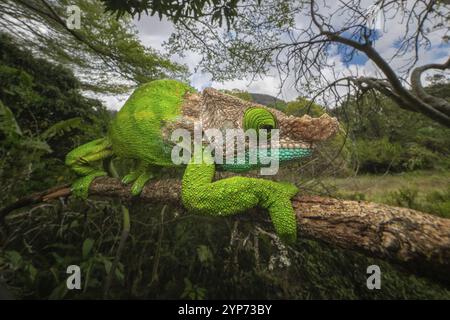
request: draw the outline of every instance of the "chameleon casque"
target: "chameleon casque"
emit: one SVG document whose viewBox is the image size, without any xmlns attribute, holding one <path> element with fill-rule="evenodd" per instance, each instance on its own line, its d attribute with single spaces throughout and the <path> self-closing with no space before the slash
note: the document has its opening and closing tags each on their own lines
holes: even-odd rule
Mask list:
<svg viewBox="0 0 450 320">
<path fill-rule="evenodd" d="M 230 128 L 245 129 L 279 129 L 279 144 L 278 155 L 280 164 L 301 159 L 311 155 L 315 142 L 326 140 L 335 134 L 338 129 L 338 121 L 325 114 L 319 118 L 286 116 L 283 112 L 234 97 L 209 88 L 200 93 L 186 84 L 173 80 L 158 80 L 143 85 L 136 89 L 112 121 L 107 137 L 92 141 L 77 148 L 66 155 L 66 163 L 81 177 L 72 184 L 72 191 L 77 197 L 87 198 L 90 184 L 96 177 L 108 175 L 99 164 L 104 159 L 114 157 L 135 159 L 137 164 L 121 181 L 125 184 L 132 184 L 131 191 L 133 195 L 139 195 L 145 185 L 152 177 L 156 167 L 166 167 L 175 166 L 171 159 L 171 153 L 175 143 L 171 141 L 171 134 L 175 129 L 183 128 L 193 132 L 195 123 L 201 122 L 203 130 L 214 128 L 221 130 Z M 191 161 L 186 167 L 182 182 L 182 202 L 188 210 L 199 214 L 217 216 L 226 216 L 242 212 L 258 206 L 268 210 L 276 232 L 283 241 L 292 242 L 296 240 L 297 230 L 295 214 L 290 200 L 298 191 L 294 184 L 276 182 L 271 180 L 238 176 L 214 181 L 215 170 L 242 172 L 259 167 L 247 163 L 217 164 L 207 161 L 198 163 Z"/>
</svg>

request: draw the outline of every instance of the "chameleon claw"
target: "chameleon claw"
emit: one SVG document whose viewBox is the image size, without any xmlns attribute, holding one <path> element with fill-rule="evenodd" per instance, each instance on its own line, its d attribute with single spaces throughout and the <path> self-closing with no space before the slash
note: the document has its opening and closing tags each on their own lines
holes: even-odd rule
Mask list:
<svg viewBox="0 0 450 320">
<path fill-rule="evenodd" d="M 89 188 L 93 180 L 98 177 L 102 176 L 106 176 L 106 172 L 98 171 L 100 172 L 95 172 L 87 176 L 82 177 L 78 179 L 72 184 L 71 189 L 73 195 L 78 198 L 83 199 L 87 199 L 88 197 L 89 192 Z"/>
<path fill-rule="evenodd" d="M 143 186 L 141 185 L 137 185 L 135 182 L 131 188 L 131 194 L 134 196 L 139 196 L 141 193 L 143 189 Z"/>
<path fill-rule="evenodd" d="M 146 183 L 151 179 L 153 175 L 151 173 L 147 172 L 140 175 L 133 184 L 131 188 L 131 192 L 133 196 L 139 196 L 141 193 Z"/>
<path fill-rule="evenodd" d="M 281 188 L 281 192 L 287 195 L 289 198 L 290 199 L 294 196 L 299 192 L 299 190 L 297 186 L 291 183 L 285 182 L 278 182 L 278 184 Z"/>
<path fill-rule="evenodd" d="M 136 172 L 131 172 L 123 177 L 121 181 L 124 184 L 128 184 L 133 182 L 136 181 L 139 176 L 140 175 Z"/>
</svg>

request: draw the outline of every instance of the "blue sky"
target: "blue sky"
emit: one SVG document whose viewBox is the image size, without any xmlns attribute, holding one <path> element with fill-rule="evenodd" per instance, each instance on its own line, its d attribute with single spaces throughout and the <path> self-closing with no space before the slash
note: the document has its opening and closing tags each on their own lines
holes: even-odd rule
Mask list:
<svg viewBox="0 0 450 320">
<path fill-rule="evenodd" d="M 368 57 L 364 54 L 356 51 L 351 60 L 345 62 L 348 47 L 339 44 L 338 53 L 341 57 L 342 62 L 347 66 L 353 65 L 357 65 L 361 66 L 365 65 L 368 61 Z M 450 50 L 450 43 L 442 43 L 432 44 L 428 49 L 435 53 L 434 57 L 435 57 L 436 62 L 440 59 L 444 60 L 449 56 Z M 372 30 L 373 32 L 370 40 L 375 43 L 383 37 L 383 34 L 376 30 Z M 401 39 L 400 38 L 392 43 L 392 48 L 396 49 L 400 48 L 400 43 Z M 353 40 L 360 40 L 357 36 L 353 36 L 347 32 L 342 35 Z M 427 50 L 426 48 L 422 50 Z"/>
<path fill-rule="evenodd" d="M 368 60 L 366 55 L 357 51 L 352 56 L 351 60 L 347 61 L 346 60 L 350 54 L 351 49 L 347 46 L 340 44 L 337 47 L 337 53 L 341 56 L 341 60 L 346 66 L 353 65 L 364 65 Z M 359 30 L 355 33 L 346 32 L 342 34 L 342 36 L 358 42 L 363 43 L 366 41 L 361 37 L 361 32 L 365 31 L 369 35 L 368 39 L 374 43 L 382 37 L 382 33 L 377 30 L 373 29 L 366 29 L 364 30 Z"/>
</svg>

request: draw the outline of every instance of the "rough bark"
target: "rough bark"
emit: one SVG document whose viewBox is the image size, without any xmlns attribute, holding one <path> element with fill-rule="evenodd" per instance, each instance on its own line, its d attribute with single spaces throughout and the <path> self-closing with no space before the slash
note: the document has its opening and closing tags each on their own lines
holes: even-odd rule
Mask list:
<svg viewBox="0 0 450 320">
<path fill-rule="evenodd" d="M 412 272 L 438 280 L 450 285 L 450 219 L 446 219 L 409 209 L 362 201 L 348 201 L 315 196 L 307 196 L 298 194 L 292 201 L 297 215 L 299 236 L 318 240 L 336 246 L 361 252 L 369 256 L 387 260 L 402 266 Z M 147 183 L 140 197 L 140 201 L 151 203 L 162 203 L 181 208 L 181 185 L 178 179 L 168 179 Z M 108 197 L 119 198 L 123 201 L 133 200 L 129 186 L 124 185 L 114 178 L 102 177 L 96 179 L 91 185 L 89 195 L 95 197 Z M 33 198 L 34 202 L 49 201 L 53 199 L 70 195 L 70 188 L 64 187 L 38 196 Z M 268 215 L 256 211 L 250 214 L 242 214 L 235 217 L 237 219 L 245 219 L 259 223 L 268 224 Z M 9 213 L 2 209 L 0 217 Z"/>
</svg>

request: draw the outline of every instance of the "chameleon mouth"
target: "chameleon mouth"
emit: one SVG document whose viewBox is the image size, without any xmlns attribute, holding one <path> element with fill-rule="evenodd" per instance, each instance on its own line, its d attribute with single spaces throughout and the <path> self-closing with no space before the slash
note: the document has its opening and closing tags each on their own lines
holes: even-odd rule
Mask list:
<svg viewBox="0 0 450 320">
<path fill-rule="evenodd" d="M 313 149 L 312 144 L 304 143 L 291 142 L 289 141 L 281 140 L 279 144 L 279 149 Z"/>
</svg>

